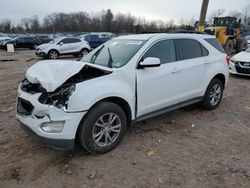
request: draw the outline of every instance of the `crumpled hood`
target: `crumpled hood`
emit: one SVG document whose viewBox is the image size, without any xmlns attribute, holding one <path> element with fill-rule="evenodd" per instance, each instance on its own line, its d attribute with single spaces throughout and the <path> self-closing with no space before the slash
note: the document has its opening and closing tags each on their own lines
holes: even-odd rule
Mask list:
<svg viewBox="0 0 250 188">
<path fill-rule="evenodd" d="M 72 76 L 78 73 L 86 64 L 93 67 L 99 68 L 99 69 L 111 71 L 112 69 L 97 65 L 87 63 L 79 61 L 75 61 L 53 60 L 44 60 L 46 61 L 41 61 L 35 64 L 29 68 L 26 72 L 26 77 L 28 81 L 34 84 L 39 84 L 48 92 L 53 92 L 65 82 Z"/>
</svg>

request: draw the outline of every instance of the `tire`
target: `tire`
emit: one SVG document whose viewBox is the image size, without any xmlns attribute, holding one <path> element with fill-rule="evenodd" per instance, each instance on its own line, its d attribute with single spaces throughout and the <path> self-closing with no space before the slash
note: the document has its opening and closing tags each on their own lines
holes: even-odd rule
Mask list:
<svg viewBox="0 0 250 188">
<path fill-rule="evenodd" d="M 88 54 L 89 52 L 89 50 L 85 48 L 81 50 L 80 55 L 82 57 Z"/>
<path fill-rule="evenodd" d="M 223 84 L 220 79 L 214 78 L 210 83 L 207 88 L 203 101 L 203 107 L 206 109 L 210 110 L 214 109 L 218 107 L 221 101 L 223 94 L 224 88 Z"/>
<path fill-rule="evenodd" d="M 246 39 L 242 38 L 241 38 L 237 40 L 236 45 L 236 52 L 238 53 L 242 51 L 247 49 L 248 48 L 248 44 Z"/>
<path fill-rule="evenodd" d="M 246 39 L 242 38 L 241 41 L 241 48 L 242 50 L 246 50 L 248 47 L 248 43 Z"/>
<path fill-rule="evenodd" d="M 233 41 L 234 40 L 228 39 L 225 44 L 224 46 L 225 52 L 226 50 L 227 55 L 231 55 L 234 51 L 234 46 Z"/>
<path fill-rule="evenodd" d="M 36 49 L 38 45 L 39 44 L 34 44 L 33 47 L 33 49 Z"/>
<path fill-rule="evenodd" d="M 59 53 L 55 50 L 50 50 L 48 54 L 49 59 L 57 59 L 59 57 Z"/>
<path fill-rule="evenodd" d="M 100 102 L 93 107 L 83 119 L 78 130 L 78 139 L 81 145 L 88 151 L 93 154 L 102 154 L 114 149 L 121 141 L 126 131 L 127 123 L 126 115 L 122 108 L 116 104 L 109 102 Z M 110 117 L 114 121 L 109 125 L 108 121 Z M 107 143 L 106 141 L 107 138 Z"/>
</svg>

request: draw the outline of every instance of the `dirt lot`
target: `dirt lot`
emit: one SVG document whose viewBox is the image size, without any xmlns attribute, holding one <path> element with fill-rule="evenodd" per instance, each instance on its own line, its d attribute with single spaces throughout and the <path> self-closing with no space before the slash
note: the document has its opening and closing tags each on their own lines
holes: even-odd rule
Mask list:
<svg viewBox="0 0 250 188">
<path fill-rule="evenodd" d="M 18 82 L 23 79 L 26 69 L 39 60 L 34 55 L 34 51 L 20 51 L 10 54 L 0 50 L 0 159 L 0 187 L 89 187 L 126 187 L 130 188 L 163 187 L 186 187 L 190 188 L 199 187 L 238 187 L 250 188 L 250 78 L 231 76 L 220 107 L 213 111 L 207 111 L 202 109 L 197 105 L 179 110 L 130 127 L 122 143 L 113 151 L 103 155 L 89 155 L 79 147 L 70 153 L 56 151 L 39 142 L 22 130 L 15 118 L 15 98 L 17 94 Z M 10 58 L 15 61 L 2 61 Z"/>
</svg>

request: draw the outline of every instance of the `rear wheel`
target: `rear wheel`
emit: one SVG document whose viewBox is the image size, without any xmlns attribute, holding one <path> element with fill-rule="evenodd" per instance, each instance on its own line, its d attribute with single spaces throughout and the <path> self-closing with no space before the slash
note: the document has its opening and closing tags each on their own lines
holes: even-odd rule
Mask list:
<svg viewBox="0 0 250 188">
<path fill-rule="evenodd" d="M 207 88 L 203 101 L 203 105 L 206 109 L 210 110 L 214 109 L 218 107 L 221 101 L 223 93 L 224 87 L 222 83 L 219 79 L 215 78 L 210 82 L 210 83 Z"/>
<path fill-rule="evenodd" d="M 121 107 L 113 103 L 109 102 L 100 102 L 92 109 L 88 113 L 81 123 L 78 132 L 78 138 L 81 145 L 87 150 L 91 153 L 95 154 L 99 154 L 107 152 L 115 148 L 121 141 L 126 131 L 127 123 L 126 117 L 125 113 Z"/>
<path fill-rule="evenodd" d="M 233 40 L 229 39 L 226 41 L 226 45 L 225 43 L 224 48 L 227 54 L 230 55 L 233 53 L 234 49 L 234 47 Z"/>
<path fill-rule="evenodd" d="M 49 50 L 48 57 L 51 59 L 57 59 L 59 55 L 57 51 L 55 50 L 51 50 L 50 52 Z"/>
<path fill-rule="evenodd" d="M 36 49 L 38 45 L 36 44 L 34 44 L 33 47 L 33 49 Z"/>
<path fill-rule="evenodd" d="M 86 49 L 82 49 L 80 53 L 81 57 L 82 57 L 88 54 L 89 52 L 89 50 L 85 48 Z"/>
</svg>

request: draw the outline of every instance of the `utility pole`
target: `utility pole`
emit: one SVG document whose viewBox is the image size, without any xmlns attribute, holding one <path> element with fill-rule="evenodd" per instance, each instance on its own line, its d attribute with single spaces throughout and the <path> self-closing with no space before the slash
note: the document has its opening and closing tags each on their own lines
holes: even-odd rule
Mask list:
<svg viewBox="0 0 250 188">
<path fill-rule="evenodd" d="M 198 27 L 198 31 L 203 32 L 204 32 L 205 26 L 205 22 L 207 11 L 208 6 L 209 2 L 209 0 L 203 0 L 201 8 L 199 23 Z"/>
</svg>

